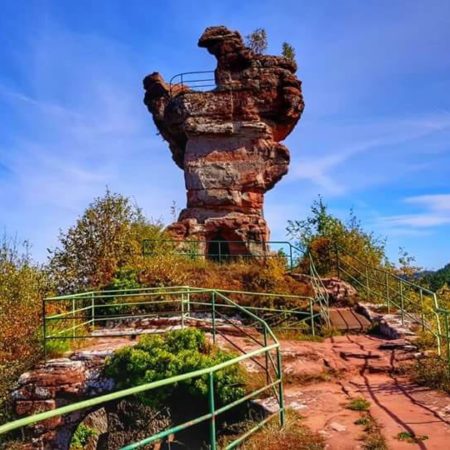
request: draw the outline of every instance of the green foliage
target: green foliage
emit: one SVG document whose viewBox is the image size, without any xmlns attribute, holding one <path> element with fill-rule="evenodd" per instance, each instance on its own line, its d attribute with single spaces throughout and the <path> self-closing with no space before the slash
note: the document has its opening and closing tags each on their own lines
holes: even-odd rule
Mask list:
<svg viewBox="0 0 450 450">
<path fill-rule="evenodd" d="M 418 436 L 413 433 L 409 432 L 401 432 L 397 434 L 396 438 L 400 441 L 405 441 L 412 444 L 417 444 L 428 439 L 428 436 L 424 435 Z"/>
<path fill-rule="evenodd" d="M 363 397 L 356 397 L 349 402 L 347 406 L 348 409 L 356 411 L 368 411 L 371 405 L 369 401 L 368 401 Z"/>
<path fill-rule="evenodd" d="M 282 47 L 282 56 L 292 61 L 295 61 L 296 54 L 293 46 L 287 42 L 283 42 Z"/>
<path fill-rule="evenodd" d="M 203 332 L 196 329 L 185 329 L 173 331 L 163 335 L 149 335 L 141 337 L 139 343 L 133 347 L 125 347 L 115 352 L 113 356 L 106 361 L 106 374 L 115 380 L 119 389 L 131 387 L 171 377 L 176 375 L 210 367 L 233 358 L 233 354 L 212 348 L 207 342 Z M 169 402 L 174 403 L 178 398 L 187 396 L 193 399 L 205 400 L 208 392 L 208 375 L 184 381 L 142 394 L 140 398 L 149 406 L 158 407 Z M 243 396 L 245 391 L 243 385 L 243 377 L 238 365 L 233 365 L 216 372 L 214 377 L 215 399 L 219 405 L 227 404 Z"/>
<path fill-rule="evenodd" d="M 14 239 L 10 239 L 5 236 L 0 239 L 0 374 L 0 422 L 2 421 L 3 409 L 2 405 L 7 392 L 12 383 L 16 380 L 18 375 L 29 368 L 42 354 L 42 350 L 39 332 L 41 323 L 40 319 L 42 306 L 41 299 L 45 295 L 48 286 L 45 274 L 40 267 L 33 263 L 29 255 L 29 249 L 27 243 L 20 244 Z"/>
<path fill-rule="evenodd" d="M 268 45 L 267 36 L 266 30 L 262 28 L 258 28 L 246 37 L 246 44 L 254 53 L 259 54 L 263 54 L 266 50 Z"/>
<path fill-rule="evenodd" d="M 338 248 L 342 254 L 347 254 L 360 259 L 366 265 L 381 266 L 385 259 L 385 241 L 377 237 L 373 233 L 365 231 L 351 209 L 349 219 L 345 222 L 330 213 L 327 206 L 319 195 L 319 199 L 314 201 L 311 207 L 311 214 L 304 220 L 289 220 L 287 230 L 289 237 L 297 240 L 297 245 L 306 253 L 310 252 L 315 260 L 316 267 L 320 274 L 328 274 L 335 265 L 335 249 Z M 306 257 L 299 265 L 306 271 L 309 266 L 309 262 Z"/>
<path fill-rule="evenodd" d="M 89 442 L 90 438 L 99 435 L 98 431 L 88 426 L 83 423 L 81 423 L 77 428 L 74 433 L 72 437 L 69 449 L 72 450 L 82 450 L 86 447 Z"/>
<path fill-rule="evenodd" d="M 450 285 L 450 263 L 442 268 L 434 272 L 427 273 L 421 277 L 421 281 L 425 284 L 428 285 L 431 290 L 436 291 L 442 288 L 446 285 Z"/>
<path fill-rule="evenodd" d="M 93 201 L 73 226 L 59 236 L 60 246 L 50 252 L 50 259 L 49 266 L 50 274 L 59 292 L 66 293 L 107 286 L 121 269 L 128 266 L 138 266 L 142 256 L 141 244 L 143 239 L 160 239 L 163 233 L 161 224 L 152 224 L 144 217 L 139 207 L 134 204 L 127 197 L 107 191 L 103 197 L 97 198 Z"/>
<path fill-rule="evenodd" d="M 448 363 L 445 359 L 438 356 L 431 356 L 433 357 L 424 358 L 418 361 L 411 372 L 411 376 L 416 383 L 427 386 L 434 389 L 440 389 L 450 394 L 450 372 L 448 367 Z"/>
</svg>

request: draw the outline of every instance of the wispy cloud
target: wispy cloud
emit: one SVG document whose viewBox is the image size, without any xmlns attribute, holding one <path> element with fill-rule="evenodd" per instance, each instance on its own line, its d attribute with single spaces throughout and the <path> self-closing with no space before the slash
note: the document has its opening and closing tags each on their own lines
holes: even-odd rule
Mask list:
<svg viewBox="0 0 450 450">
<path fill-rule="evenodd" d="M 425 195 L 410 197 L 403 200 L 407 204 L 420 206 L 425 210 L 417 213 L 396 215 L 384 217 L 382 220 L 385 224 L 394 228 L 403 227 L 414 229 L 425 229 L 450 224 L 450 194 L 436 194 L 434 195 Z"/>
<path fill-rule="evenodd" d="M 418 118 L 401 118 L 375 121 L 371 124 L 351 125 L 343 126 L 341 132 L 345 134 L 354 133 L 358 142 L 351 146 L 326 148 L 317 154 L 302 158 L 294 169 L 291 179 L 304 180 L 308 181 L 319 187 L 324 194 L 338 196 L 347 193 L 352 187 L 352 178 L 342 177 L 339 169 L 356 157 L 370 153 L 384 153 L 386 149 L 396 147 L 396 151 L 390 153 L 385 165 L 395 165 L 399 159 L 405 156 L 404 151 L 408 151 L 411 158 L 411 148 L 405 149 L 401 146 L 440 132 L 450 130 L 450 114 L 447 110 L 441 112 Z M 422 169 L 431 163 L 431 161 L 423 161 L 419 163 L 407 163 L 403 160 L 402 171 L 414 171 Z M 374 171 L 370 170 L 364 175 L 366 181 L 374 176 Z M 362 174 L 355 172 L 355 176 L 359 178 Z M 323 130 L 326 134 L 326 125 Z"/>
</svg>

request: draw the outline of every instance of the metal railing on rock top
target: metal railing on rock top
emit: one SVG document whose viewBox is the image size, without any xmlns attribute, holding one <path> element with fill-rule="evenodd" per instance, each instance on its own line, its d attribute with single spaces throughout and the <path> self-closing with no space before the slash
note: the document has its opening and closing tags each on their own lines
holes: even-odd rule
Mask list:
<svg viewBox="0 0 450 450">
<path fill-rule="evenodd" d="M 170 95 L 173 96 L 177 94 L 177 93 L 186 92 L 186 88 L 193 91 L 203 91 L 210 90 L 216 87 L 215 75 L 215 71 L 196 71 L 194 72 L 186 72 L 177 74 L 172 77 L 169 82 Z"/>
<path fill-rule="evenodd" d="M 59 416 L 100 406 L 110 402 L 198 377 L 207 377 L 209 389 L 208 396 L 209 412 L 121 448 L 128 450 L 140 448 L 200 423 L 209 422 L 209 447 L 216 450 L 218 440 L 216 426 L 216 417 L 268 391 L 272 391 L 277 406 L 276 411 L 258 422 L 254 427 L 227 444 L 225 448 L 230 449 L 235 448 L 274 417 L 278 416 L 280 425 L 284 425 L 284 408 L 280 344 L 265 317 L 289 315 L 300 322 L 307 322 L 313 331 L 320 314 L 315 308 L 316 300 L 312 298 L 292 295 L 259 293 L 198 288 L 183 286 L 177 287 L 100 291 L 46 298 L 43 307 L 44 339 L 46 348 L 52 341 L 140 335 L 145 332 L 144 326 L 133 330 L 134 321 L 160 317 L 178 317 L 178 328 L 190 326 L 190 321 L 198 319 L 209 321 L 213 342 L 220 336 L 242 354 L 220 364 L 207 368 L 103 395 L 20 419 L 0 426 L 0 434 L 5 433 Z M 222 369 L 250 360 L 265 372 L 265 384 L 235 401 L 218 408 L 215 403 L 214 387 L 216 373 Z M 223 325 L 233 327 L 249 339 L 256 348 L 245 350 L 231 340 L 223 330 Z M 288 299 L 292 302 L 298 302 L 298 308 L 285 309 L 269 304 L 282 298 Z M 255 297 L 269 301 L 267 306 L 240 305 Z M 257 337 L 248 332 L 249 327 L 259 333 Z"/>
</svg>

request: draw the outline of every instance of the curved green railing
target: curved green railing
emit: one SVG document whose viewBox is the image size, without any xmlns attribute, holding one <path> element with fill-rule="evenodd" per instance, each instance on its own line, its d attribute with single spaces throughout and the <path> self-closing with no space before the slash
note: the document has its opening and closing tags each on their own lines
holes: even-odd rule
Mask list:
<svg viewBox="0 0 450 450">
<path fill-rule="evenodd" d="M 20 419 L 0 426 L 0 434 L 5 433 L 62 415 L 92 408 L 108 402 L 201 376 L 207 376 L 209 385 L 209 412 L 122 448 L 127 450 L 139 448 L 202 422 L 209 421 L 209 444 L 211 449 L 217 449 L 216 418 L 225 412 L 268 391 L 272 391 L 276 400 L 277 410 L 228 444 L 225 448 L 233 449 L 277 415 L 280 425 L 284 424 L 285 411 L 283 397 L 282 373 L 280 345 L 272 329 L 260 315 L 287 311 L 269 307 L 243 306 L 229 296 L 242 298 L 256 296 L 272 299 L 283 297 L 307 305 L 306 312 L 297 308 L 290 311 L 301 321 L 308 321 L 313 329 L 320 312 L 314 311 L 314 298 L 280 294 L 270 294 L 187 287 L 179 287 L 100 291 L 46 298 L 43 305 L 44 338 L 46 347 L 53 340 L 80 339 L 110 336 L 129 336 L 143 333 L 126 326 L 138 319 L 179 315 L 178 327 L 186 327 L 198 316 L 207 313 L 213 341 L 220 335 L 243 354 L 213 367 L 179 375 L 166 379 L 114 392 Z M 265 384 L 232 403 L 217 408 L 215 404 L 214 391 L 215 375 L 218 371 L 250 359 L 265 371 Z M 222 329 L 225 324 L 237 328 L 244 335 L 250 338 L 257 348 L 250 351 L 241 348 L 228 338 Z M 115 322 L 118 333 L 108 334 L 108 329 L 98 324 Z M 240 322 L 230 318 L 230 312 L 240 317 Z M 258 332 L 257 338 L 252 331 L 255 327 Z"/>
</svg>

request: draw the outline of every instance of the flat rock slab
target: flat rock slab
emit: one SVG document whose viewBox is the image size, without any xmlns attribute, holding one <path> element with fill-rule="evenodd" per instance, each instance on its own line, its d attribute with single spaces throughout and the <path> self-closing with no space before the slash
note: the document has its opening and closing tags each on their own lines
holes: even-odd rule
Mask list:
<svg viewBox="0 0 450 450">
<path fill-rule="evenodd" d="M 355 311 L 353 308 L 330 308 L 329 315 L 331 326 L 337 330 L 345 332 L 363 332 L 368 330 L 371 326 L 371 322 L 364 316 Z"/>
</svg>

